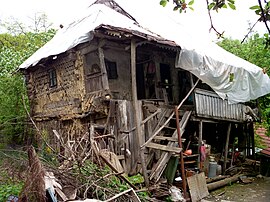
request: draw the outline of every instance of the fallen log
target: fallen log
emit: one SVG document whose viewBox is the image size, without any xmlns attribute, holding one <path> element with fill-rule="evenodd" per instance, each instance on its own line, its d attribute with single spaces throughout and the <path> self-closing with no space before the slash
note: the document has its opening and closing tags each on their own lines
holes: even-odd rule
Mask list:
<svg viewBox="0 0 270 202">
<path fill-rule="evenodd" d="M 233 183 L 239 180 L 239 177 L 243 175 L 240 175 L 238 174 L 220 181 L 215 182 L 207 184 L 207 187 L 208 191 L 211 191 L 216 189 L 227 185 L 228 184 Z"/>
<path fill-rule="evenodd" d="M 208 184 L 214 182 L 222 180 L 229 177 L 228 175 L 220 175 L 222 176 L 218 176 L 206 179 L 206 183 Z"/>
</svg>

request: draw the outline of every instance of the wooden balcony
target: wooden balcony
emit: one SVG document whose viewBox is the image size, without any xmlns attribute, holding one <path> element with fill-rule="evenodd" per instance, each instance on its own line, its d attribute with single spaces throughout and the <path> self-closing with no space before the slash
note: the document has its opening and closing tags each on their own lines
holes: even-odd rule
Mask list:
<svg viewBox="0 0 270 202">
<path fill-rule="evenodd" d="M 228 104 L 228 100 L 224 100 L 220 98 L 217 94 L 213 92 L 200 89 L 195 89 L 194 93 L 195 101 L 195 111 L 197 116 L 206 118 L 224 120 L 234 121 L 241 122 L 245 120 L 245 105 L 241 104 Z"/>
</svg>

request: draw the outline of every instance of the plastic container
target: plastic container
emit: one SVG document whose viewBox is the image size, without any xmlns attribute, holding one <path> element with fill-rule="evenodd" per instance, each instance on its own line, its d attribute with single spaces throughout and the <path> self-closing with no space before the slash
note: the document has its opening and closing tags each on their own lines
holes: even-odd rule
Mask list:
<svg viewBox="0 0 270 202">
<path fill-rule="evenodd" d="M 209 162 L 208 177 L 211 178 L 216 176 L 217 174 L 217 162 Z"/>
<path fill-rule="evenodd" d="M 219 176 L 217 175 L 221 175 L 222 171 L 222 169 L 221 165 L 218 164 L 217 167 L 216 175 Z"/>
</svg>

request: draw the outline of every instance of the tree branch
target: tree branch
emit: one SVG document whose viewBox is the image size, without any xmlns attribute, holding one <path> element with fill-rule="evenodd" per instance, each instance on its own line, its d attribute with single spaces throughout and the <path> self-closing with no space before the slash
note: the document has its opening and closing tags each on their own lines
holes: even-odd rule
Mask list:
<svg viewBox="0 0 270 202">
<path fill-rule="evenodd" d="M 241 44 L 244 43 L 244 42 L 248 36 L 252 31 L 255 26 L 259 21 L 259 19 L 258 19 L 249 30 L 247 34 L 245 36 L 241 42 Z"/>
<path fill-rule="evenodd" d="M 208 14 L 210 22 L 210 27 L 209 32 L 213 29 L 215 31 L 218 36 L 218 38 L 223 38 L 223 36 L 224 32 L 220 33 L 219 31 L 216 31 L 218 30 L 214 27 L 211 14 L 210 10 L 208 6 L 209 6 L 209 1 L 207 0 L 206 1 Z"/>
<path fill-rule="evenodd" d="M 262 18 L 264 22 L 269 34 L 270 34 L 270 30 L 268 26 L 266 17 L 265 16 L 264 10 L 262 6 L 261 0 L 258 0 L 259 5 L 262 13 Z"/>
</svg>

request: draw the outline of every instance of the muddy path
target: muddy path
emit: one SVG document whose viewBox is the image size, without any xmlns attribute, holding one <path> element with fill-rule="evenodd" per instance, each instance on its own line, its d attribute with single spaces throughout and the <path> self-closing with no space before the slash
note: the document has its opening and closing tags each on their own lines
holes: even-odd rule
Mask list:
<svg viewBox="0 0 270 202">
<path fill-rule="evenodd" d="M 244 184 L 239 182 L 222 188 L 212 192 L 211 191 L 209 196 L 205 198 L 202 202 L 213 201 L 228 202 L 226 201 L 235 202 L 243 202 L 241 201 L 248 202 L 270 202 L 270 177 L 264 177 L 262 178 L 250 178 L 252 182 L 248 184 Z"/>
</svg>

